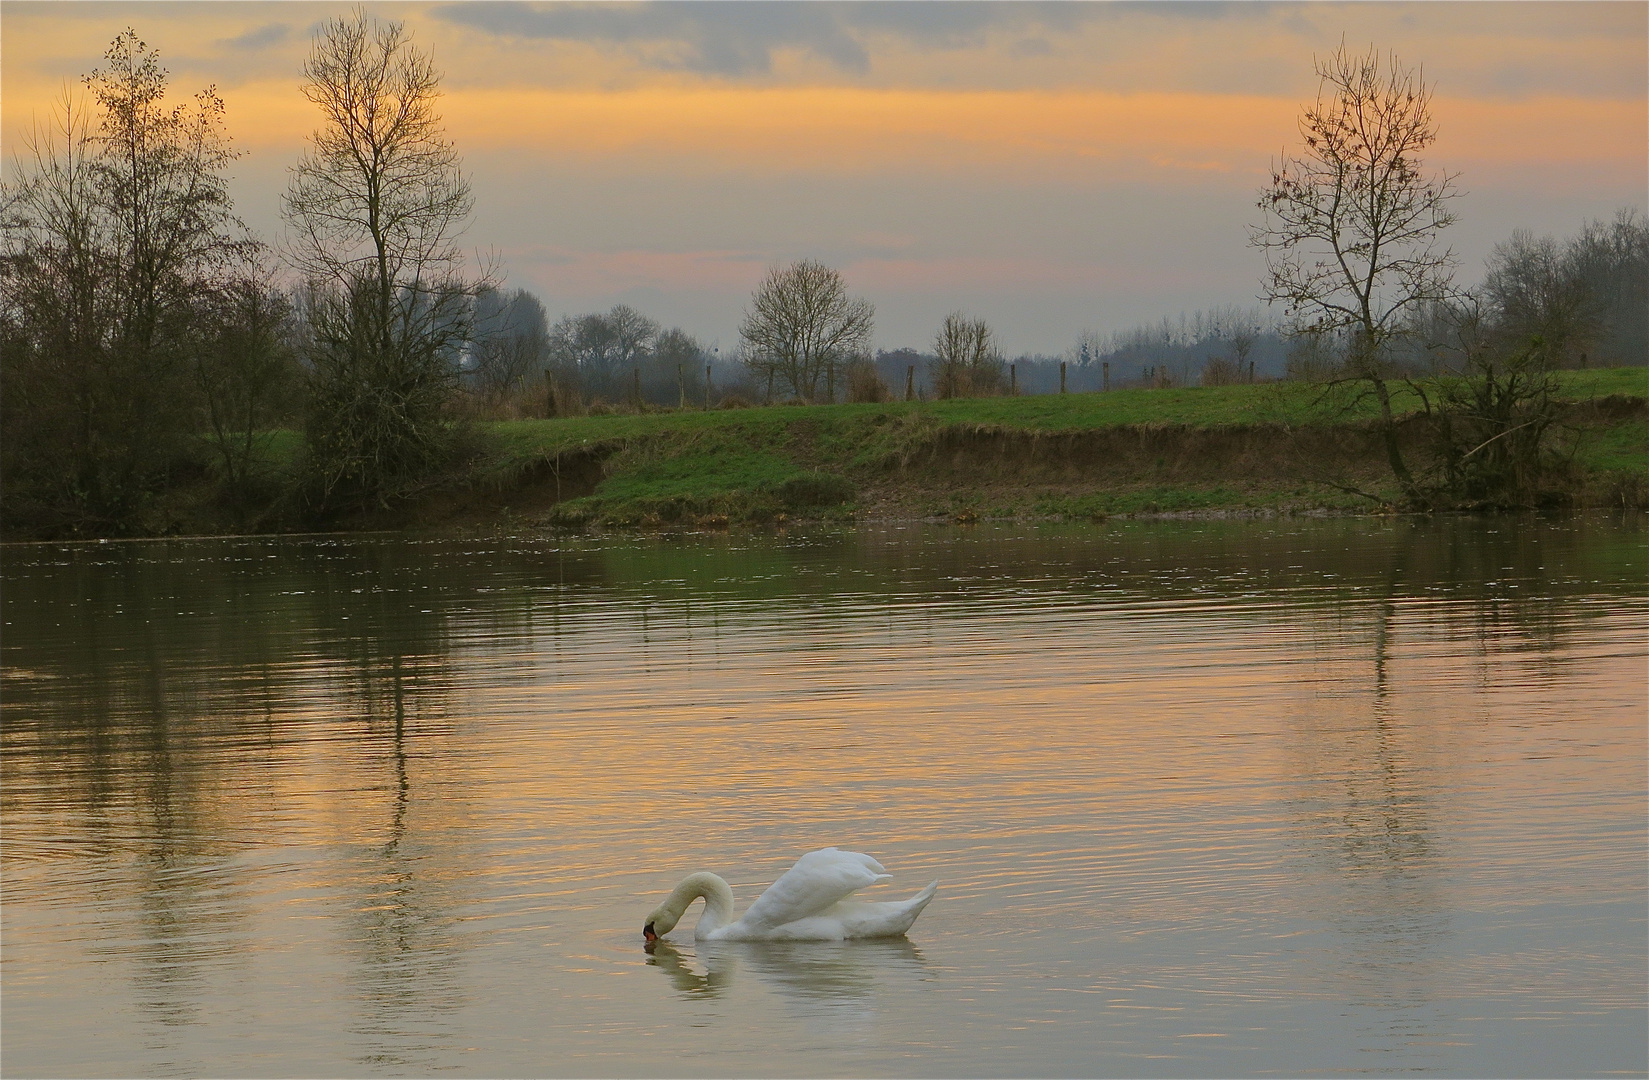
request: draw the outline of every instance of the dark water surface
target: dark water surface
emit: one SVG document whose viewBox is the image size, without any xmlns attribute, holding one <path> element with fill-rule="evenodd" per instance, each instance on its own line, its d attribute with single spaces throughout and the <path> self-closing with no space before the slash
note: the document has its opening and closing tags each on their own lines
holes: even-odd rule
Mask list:
<svg viewBox="0 0 1649 1080">
<path fill-rule="evenodd" d="M 491 539 L 276 538 L 4 547 L 0 1068 L 9 1076 L 698 1075 L 1643 1075 L 1649 1067 L 1646 817 L 1649 573 L 1642 519 L 1370 521 L 875 528 L 788 536 L 701 535 Z M 695 948 L 687 917 L 673 944 L 642 950 L 641 917 L 688 871 L 712 869 L 733 882 L 741 909 L 801 852 L 830 843 L 871 852 L 896 875 L 880 899 L 943 883 L 906 942 Z"/>
</svg>

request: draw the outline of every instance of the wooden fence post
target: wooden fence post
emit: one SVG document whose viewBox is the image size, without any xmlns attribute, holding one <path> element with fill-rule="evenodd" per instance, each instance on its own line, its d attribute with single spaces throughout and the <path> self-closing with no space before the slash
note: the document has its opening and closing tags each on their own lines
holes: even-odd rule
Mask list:
<svg viewBox="0 0 1649 1080">
<path fill-rule="evenodd" d="M 906 402 L 914 400 L 914 375 L 915 365 L 910 365 L 907 369 L 907 381 L 905 398 Z"/>
<path fill-rule="evenodd" d="M 1067 364 L 1063 359 L 1060 363 L 1060 393 L 1064 395 L 1067 391 Z"/>
</svg>

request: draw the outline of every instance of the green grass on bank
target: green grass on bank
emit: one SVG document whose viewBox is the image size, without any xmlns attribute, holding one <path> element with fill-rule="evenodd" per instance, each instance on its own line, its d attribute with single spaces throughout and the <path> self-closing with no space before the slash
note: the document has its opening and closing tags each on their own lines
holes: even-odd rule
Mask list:
<svg viewBox="0 0 1649 1080">
<path fill-rule="evenodd" d="M 1248 425 L 1356 424 L 1377 417 L 1377 404 L 1355 388 L 1283 382 L 1214 388 L 1132 389 L 1087 394 L 819 406 L 777 406 L 707 411 L 693 410 L 497 422 L 483 425 L 493 440 L 493 455 L 479 471 L 503 486 L 526 465 L 583 449 L 603 457 L 605 476 L 592 496 L 571 500 L 562 513 L 576 519 L 631 521 L 675 515 L 769 515 L 808 504 L 822 477 L 869 477 L 927 447 L 946 429 L 1019 431 L 1049 435 L 1136 426 L 1215 428 Z M 1357 506 L 1358 498 L 1330 490 L 1246 492 L 1239 476 L 1231 484 L 1192 489 L 1173 485 L 1091 495 L 1030 496 L 1016 505 L 1019 511 L 1074 516 L 1103 513 L 1193 511 L 1264 505 L 1283 499 L 1325 507 Z M 1577 459 L 1586 469 L 1642 470 L 1649 445 L 1649 424 L 1625 420 L 1587 433 L 1577 448 Z M 1575 401 L 1649 394 L 1649 368 L 1562 372 L 1563 396 Z M 1422 401 L 1405 387 L 1391 384 L 1399 412 L 1419 411 Z M 953 493 L 921 509 L 939 513 L 968 497 Z"/>
<path fill-rule="evenodd" d="M 1129 389 L 1096 393 L 820 406 L 774 406 L 708 411 L 692 410 L 488 423 L 507 454 L 554 452 L 599 442 L 623 441 L 668 430 L 690 436 L 720 430 L 739 431 L 743 441 L 765 442 L 778 437 L 797 419 L 852 426 L 896 422 L 916 415 L 938 424 L 1014 428 L 1052 433 L 1141 424 L 1205 425 L 1335 423 L 1371 419 L 1379 413 L 1373 398 L 1350 387 L 1324 387 L 1295 381 L 1207 388 Z M 1620 395 L 1649 396 L 1649 367 L 1560 372 L 1565 396 L 1575 401 Z M 1405 387 L 1393 382 L 1394 405 L 1399 412 L 1419 411 L 1422 402 Z"/>
<path fill-rule="evenodd" d="M 1581 434 L 1576 451 L 1577 460 L 1584 468 L 1594 471 L 1616 473 L 1649 472 L 1649 423 L 1628 420 L 1598 426 Z"/>
</svg>

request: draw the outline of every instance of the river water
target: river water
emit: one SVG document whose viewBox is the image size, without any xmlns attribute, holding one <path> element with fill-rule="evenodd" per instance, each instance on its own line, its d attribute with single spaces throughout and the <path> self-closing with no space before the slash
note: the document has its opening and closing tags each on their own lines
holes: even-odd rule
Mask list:
<svg viewBox="0 0 1649 1080">
<path fill-rule="evenodd" d="M 732 1075 L 1644 1075 L 1649 1066 L 1646 816 L 1649 570 L 1642 519 L 1360 521 L 874 528 L 774 535 L 706 534 L 424 540 L 355 536 L 6 546 L 3 550 L 3 931 L 0 1066 L 7 1076 Z M 870 898 L 899 898 L 938 878 L 940 893 L 904 941 L 697 948 L 688 919 L 651 954 L 642 947 L 641 919 L 685 873 L 711 869 L 732 881 L 741 909 L 802 852 L 834 843 L 874 854 L 895 877 Z"/>
</svg>

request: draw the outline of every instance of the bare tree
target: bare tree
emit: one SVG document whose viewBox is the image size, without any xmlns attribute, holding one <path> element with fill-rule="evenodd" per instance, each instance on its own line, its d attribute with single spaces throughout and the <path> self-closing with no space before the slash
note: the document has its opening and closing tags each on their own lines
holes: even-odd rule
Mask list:
<svg viewBox="0 0 1649 1080">
<path fill-rule="evenodd" d="M 472 196 L 455 146 L 445 138 L 436 109 L 440 78 L 429 55 L 416 48 L 401 23 L 380 21 L 359 9 L 352 17 L 327 21 L 319 31 L 304 69 L 303 94 L 322 111 L 323 121 L 292 176 L 283 204 L 290 259 L 309 281 L 312 300 L 311 405 L 307 434 L 322 505 L 342 499 L 384 502 L 394 488 L 440 465 L 448 447 L 441 412 L 456 382 L 458 355 L 470 332 L 471 298 L 483 283 L 465 279 L 463 254 L 457 243 L 472 210 Z"/>
<path fill-rule="evenodd" d="M 1440 304 L 1423 315 L 1429 347 L 1438 352 L 1439 367 L 1451 377 L 1416 385 L 1428 398 L 1429 430 L 1435 474 L 1426 489 L 1437 502 L 1479 509 L 1526 508 L 1541 504 L 1559 504 L 1568 500 L 1566 455 L 1552 446 L 1550 437 L 1563 410 L 1560 387 L 1547 348 L 1538 334 L 1524 338 L 1497 325 L 1499 314 L 1477 294 L 1463 293 L 1447 305 Z"/>
<path fill-rule="evenodd" d="M 935 359 L 932 364 L 932 375 L 936 393 L 941 398 L 977 396 L 996 393 L 1001 377 L 1002 360 L 995 343 L 994 333 L 984 319 L 970 320 L 960 311 L 946 317 L 934 340 Z"/>
<path fill-rule="evenodd" d="M 1453 174 L 1423 172 L 1420 154 L 1436 141 L 1436 127 L 1431 114 L 1431 89 L 1420 72 L 1402 67 L 1393 55 L 1383 63 L 1376 52 L 1354 57 L 1342 46 L 1316 66 L 1321 85 L 1316 103 L 1305 110 L 1298 124 L 1305 148 L 1274 165 L 1272 179 L 1257 201 L 1265 220 L 1251 231 L 1251 242 L 1265 251 L 1268 270 L 1264 296 L 1282 303 L 1309 333 L 1349 331 L 1348 372 L 1369 385 L 1378 402 L 1387 457 L 1396 478 L 1410 500 L 1418 500 L 1417 488 L 1399 447 L 1388 384 L 1388 348 L 1412 308 L 1449 297 L 1455 260 L 1450 249 L 1439 247 L 1440 233 L 1455 220 L 1448 204 L 1458 195 Z"/>
<path fill-rule="evenodd" d="M 1238 382 L 1253 382 L 1253 362 L 1250 358 L 1259 336 L 1259 327 L 1237 326 L 1230 335 L 1232 358 L 1236 368 Z"/>
<path fill-rule="evenodd" d="M 1600 325 L 1595 344 L 1600 352 L 1592 358 L 1605 363 L 1639 365 L 1649 362 L 1649 223 L 1638 208 L 1623 208 L 1612 222 L 1592 221 L 1567 245 L 1566 254 L 1571 269 L 1582 279 L 1601 312 Z"/>
<path fill-rule="evenodd" d="M 663 331 L 657 338 L 654 345 L 654 356 L 658 362 L 667 366 L 676 365 L 702 365 L 705 349 L 697 340 L 678 327 Z"/>
<path fill-rule="evenodd" d="M 224 132 L 225 105 L 211 86 L 196 95 L 192 104 L 166 106 L 167 74 L 158 57 L 129 27 L 112 42 L 105 55 L 106 65 L 84 79 L 102 109 L 97 164 L 121 271 L 121 341 L 127 348 L 152 349 L 167 332 L 166 321 L 181 312 L 185 320 L 193 297 L 214 284 L 215 276 L 254 246 L 234 216 L 225 171 L 237 155 Z"/>
<path fill-rule="evenodd" d="M 1631 289 L 1630 260 L 1618 260 L 1599 250 L 1603 227 L 1593 222 L 1581 236 L 1564 245 L 1520 231 L 1494 249 L 1483 288 L 1427 313 L 1423 321 L 1441 368 L 1453 376 L 1435 384 L 1436 408 L 1431 415 L 1439 478 L 1435 491 L 1458 505 L 1477 508 L 1522 508 L 1568 504 L 1572 498 L 1571 450 L 1558 437 L 1564 405 L 1556 369 L 1587 361 L 1587 349 L 1615 354 L 1634 320 L 1641 326 L 1646 305 L 1643 265 L 1649 262 L 1649 239 L 1639 225 L 1637 288 Z M 1628 241 L 1635 214 L 1616 219 L 1616 238 Z M 1635 302 L 1618 303 L 1635 291 Z"/>
<path fill-rule="evenodd" d="M 1343 334 L 1331 332 L 1315 333 L 1301 330 L 1288 338 L 1285 357 L 1285 376 L 1291 380 L 1314 383 L 1329 383 L 1338 378 L 1343 369 Z"/>
<path fill-rule="evenodd" d="M 628 305 L 619 304 L 609 311 L 605 317 L 612 334 L 612 361 L 621 371 L 640 362 L 649 356 L 659 333 L 659 324 Z"/>
<path fill-rule="evenodd" d="M 633 392 L 633 384 L 629 382 L 630 369 L 640 366 L 651 356 L 659 336 L 659 324 L 632 308 L 621 303 L 608 312 L 562 317 L 549 331 L 550 355 L 563 380 L 578 386 L 582 392 L 595 398 L 620 399 Z"/>
<path fill-rule="evenodd" d="M 1552 237 L 1537 238 L 1525 230 L 1516 230 L 1510 240 L 1496 245 L 1490 257 L 1484 290 L 1493 311 L 1498 330 L 1518 347 L 1537 341 L 1539 350 L 1553 367 L 1573 366 L 1602 328 L 1603 306 L 1591 288 L 1573 249 L 1563 250 Z"/>
<path fill-rule="evenodd" d="M 1240 369 L 1237 363 L 1229 357 L 1211 356 L 1204 364 L 1199 379 L 1199 385 L 1206 387 L 1234 385 L 1245 381 L 1242 376 L 1245 369 Z"/>
<path fill-rule="evenodd" d="M 611 366 L 614 347 L 614 334 L 604 315 L 599 312 L 580 316 L 563 316 L 550 328 L 549 335 L 552 354 L 560 364 L 588 377 L 596 373 L 605 374 Z"/>
<path fill-rule="evenodd" d="M 841 273 L 815 261 L 805 260 L 771 268 L 753 295 L 739 331 L 747 365 L 756 375 L 783 379 L 798 397 L 818 401 L 821 381 L 825 384 L 826 400 L 833 400 L 837 375 L 850 359 L 866 354 L 875 310 L 867 300 L 849 298 Z"/>
<path fill-rule="evenodd" d="M 224 170 L 235 157 L 224 131 L 224 104 L 210 87 L 182 105 L 167 103 L 168 76 L 156 53 L 129 28 L 116 37 L 105 54 L 105 66 L 83 79 L 96 103 L 96 116 L 68 94 L 51 122 L 25 141 L 30 159 L 4 189 L 4 251 L 0 298 L 5 327 L 3 453 L 8 513 L 26 500 L 43 526 L 108 532 L 136 529 L 150 496 L 169 485 L 179 465 L 197 466 L 198 394 L 192 362 L 235 263 L 257 248 L 233 213 Z"/>
<path fill-rule="evenodd" d="M 658 399 L 661 404 L 674 404 L 685 409 L 688 399 L 703 400 L 703 374 L 707 350 L 694 338 L 678 326 L 661 332 L 654 342 L 653 361 L 655 385 L 661 386 Z"/>
<path fill-rule="evenodd" d="M 523 288 L 507 295 L 494 288 L 485 288 L 476 295 L 474 310 L 474 339 L 471 354 L 474 378 L 483 399 L 495 406 L 520 389 L 528 378 L 538 376 L 549 357 L 548 323 L 543 303 Z"/>
</svg>

